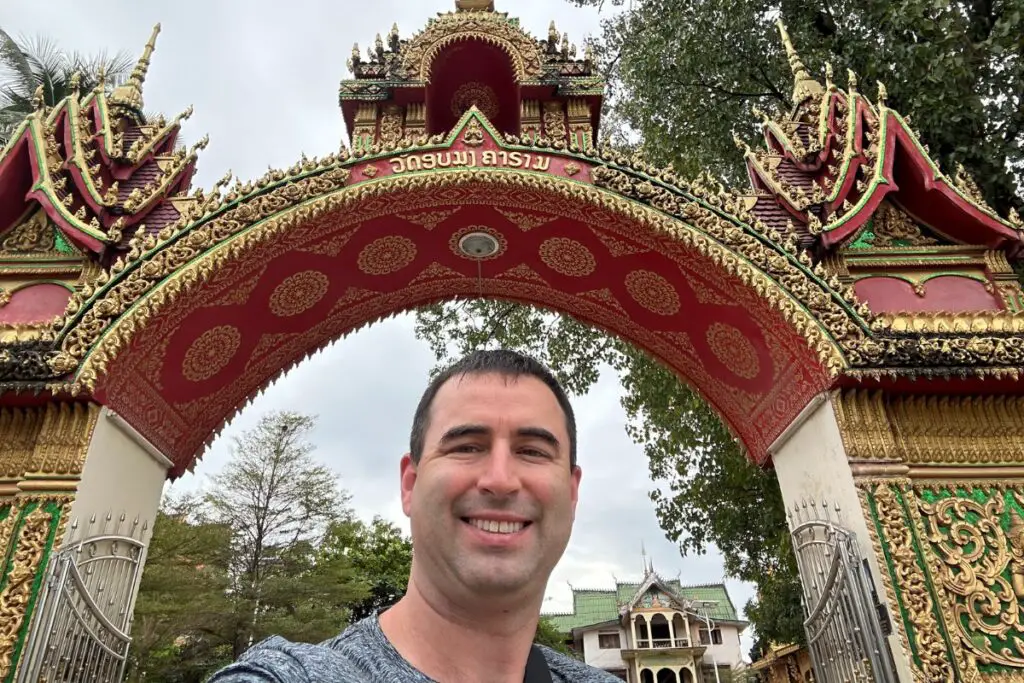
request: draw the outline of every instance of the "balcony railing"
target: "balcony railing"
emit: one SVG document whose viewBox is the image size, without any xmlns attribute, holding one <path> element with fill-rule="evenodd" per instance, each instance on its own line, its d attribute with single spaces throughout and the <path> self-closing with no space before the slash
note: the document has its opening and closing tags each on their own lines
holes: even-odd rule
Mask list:
<svg viewBox="0 0 1024 683">
<path fill-rule="evenodd" d="M 653 649 L 676 648 L 685 648 L 690 647 L 690 643 L 688 639 L 682 638 L 673 639 L 667 638 L 665 639 L 637 639 L 637 649 Z"/>
</svg>

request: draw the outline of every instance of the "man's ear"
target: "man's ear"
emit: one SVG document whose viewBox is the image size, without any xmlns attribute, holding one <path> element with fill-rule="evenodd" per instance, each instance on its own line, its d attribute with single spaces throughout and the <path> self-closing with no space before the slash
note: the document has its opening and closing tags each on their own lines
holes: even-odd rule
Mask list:
<svg viewBox="0 0 1024 683">
<path fill-rule="evenodd" d="M 411 454 L 407 453 L 402 458 L 400 462 L 400 487 L 403 511 L 406 516 L 410 516 L 411 512 L 412 494 L 417 476 L 417 464 L 413 462 Z"/>
<path fill-rule="evenodd" d="M 570 484 L 571 488 L 571 499 L 572 503 L 573 519 L 575 519 L 575 513 L 579 496 L 579 488 L 582 475 L 582 470 L 580 466 L 575 466 L 572 471 Z"/>
</svg>

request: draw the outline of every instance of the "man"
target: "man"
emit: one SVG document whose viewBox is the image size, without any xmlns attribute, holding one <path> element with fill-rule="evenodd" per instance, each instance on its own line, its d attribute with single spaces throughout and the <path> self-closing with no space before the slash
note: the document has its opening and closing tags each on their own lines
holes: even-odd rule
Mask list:
<svg viewBox="0 0 1024 683">
<path fill-rule="evenodd" d="M 522 683 L 528 672 L 529 680 L 559 683 L 606 683 L 620 679 L 546 648 L 532 648 L 547 581 L 568 543 L 575 515 L 581 471 L 576 464 L 576 428 L 573 410 L 561 386 L 548 370 L 531 358 L 508 351 L 477 351 L 438 376 L 425 391 L 414 416 L 409 451 L 400 462 L 402 509 L 410 517 L 414 552 L 407 594 L 390 609 L 354 624 L 337 637 L 318 645 L 294 644 L 276 636 L 257 645 L 211 679 L 210 683 L 272 682 L 277 683 Z"/>
</svg>

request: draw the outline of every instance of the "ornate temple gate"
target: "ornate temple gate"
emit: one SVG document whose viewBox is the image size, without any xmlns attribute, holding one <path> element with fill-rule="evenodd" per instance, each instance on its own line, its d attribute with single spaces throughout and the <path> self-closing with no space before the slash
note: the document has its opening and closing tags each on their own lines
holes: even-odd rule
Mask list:
<svg viewBox="0 0 1024 683">
<path fill-rule="evenodd" d="M 349 62 L 355 78 L 342 82 L 341 105 L 352 148 L 244 183 L 226 177 L 209 190 L 188 190 L 203 141 L 188 151 L 175 145 L 184 118 L 145 120 L 141 94 L 156 34 L 126 84 L 113 91 L 76 92 L 51 108 L 38 104 L 0 156 L 0 682 L 11 682 L 40 637 L 39 594 L 68 520 L 118 514 L 153 519 L 164 481 L 187 473 L 223 425 L 259 390 L 303 358 L 364 324 L 431 302 L 483 295 L 543 305 L 618 335 L 650 353 L 699 390 L 728 423 L 755 461 L 775 468 L 786 503 L 826 499 L 840 506 L 893 628 L 887 642 L 900 681 L 1009 681 L 1024 675 L 1024 616 L 1024 408 L 1019 377 L 1024 361 L 1023 292 L 1013 270 L 1024 245 L 1019 218 L 996 215 L 963 172 L 947 175 L 930 159 L 909 124 L 877 98 L 812 77 L 782 32 L 795 79 L 792 110 L 764 121 L 764 146 L 755 150 L 740 143 L 752 187 L 731 191 L 595 147 L 604 83 L 555 27 L 539 41 L 487 1 L 462 0 L 409 39 L 395 32 Z"/>
</svg>

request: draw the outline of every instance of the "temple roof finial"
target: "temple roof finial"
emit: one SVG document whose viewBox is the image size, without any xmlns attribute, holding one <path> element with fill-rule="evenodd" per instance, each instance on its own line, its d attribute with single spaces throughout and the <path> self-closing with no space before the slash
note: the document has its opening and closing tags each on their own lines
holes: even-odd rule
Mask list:
<svg viewBox="0 0 1024 683">
<path fill-rule="evenodd" d="M 824 91 L 824 87 L 810 75 L 795 48 L 789 35 L 786 27 L 781 18 L 778 18 L 777 24 L 787 55 L 790 66 L 794 76 L 794 83 L 793 104 L 798 105 L 810 98 L 820 96 Z"/>
<path fill-rule="evenodd" d="M 127 81 L 122 85 L 115 89 L 108 101 L 113 105 L 126 107 L 141 113 L 143 106 L 143 99 L 142 88 L 146 77 L 157 38 L 161 30 L 161 26 L 158 22 L 154 27 L 150 38 L 145 47 L 141 56 Z"/>
<path fill-rule="evenodd" d="M 456 0 L 456 11 L 482 11 L 495 12 L 495 4 L 494 0 Z"/>
</svg>

